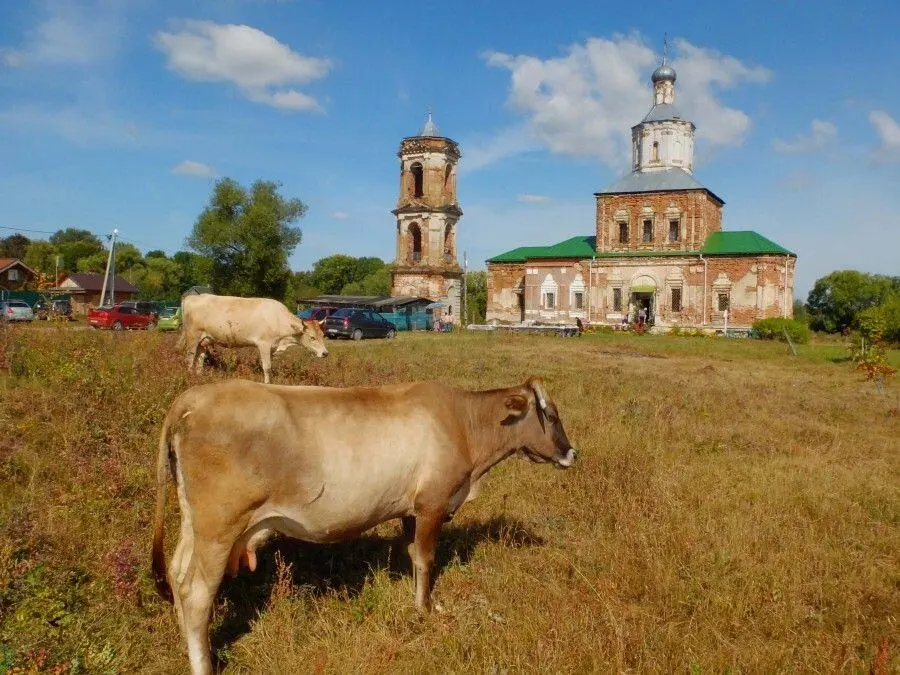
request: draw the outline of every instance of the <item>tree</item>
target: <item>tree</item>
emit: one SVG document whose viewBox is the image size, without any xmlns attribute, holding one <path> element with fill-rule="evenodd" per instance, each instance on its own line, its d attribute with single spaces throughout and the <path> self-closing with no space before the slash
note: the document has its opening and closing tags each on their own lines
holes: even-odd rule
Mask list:
<svg viewBox="0 0 900 675">
<path fill-rule="evenodd" d="M 0 257 L 20 259 L 24 261 L 24 257 L 31 240 L 19 233 L 16 233 L 0 240 Z"/>
<path fill-rule="evenodd" d="M 165 252 L 161 250 L 156 249 L 147 252 L 145 256 L 147 258 L 168 258 Z"/>
<path fill-rule="evenodd" d="M 66 228 L 51 235 L 50 241 L 56 248 L 61 257 L 60 270 L 73 271 L 78 269 L 78 260 L 105 251 L 104 245 L 98 237 L 89 231 L 75 228 Z"/>
<path fill-rule="evenodd" d="M 292 272 L 285 296 L 284 301 L 289 307 L 293 307 L 297 299 L 312 297 L 321 294 L 321 290 L 311 284 L 311 272 L 306 271 Z"/>
<path fill-rule="evenodd" d="M 190 247 L 211 261 L 211 283 L 217 293 L 230 295 L 271 297 L 280 299 L 284 297 L 290 277 L 288 258 L 301 240 L 301 229 L 290 225 L 305 214 L 307 208 L 299 199 L 286 199 L 278 193 L 279 185 L 273 182 L 257 181 L 247 190 L 232 179 L 224 178 L 216 182 L 208 205 L 198 218 L 187 242 Z"/>
<path fill-rule="evenodd" d="M 465 323 L 484 323 L 486 316 L 487 295 L 486 286 L 487 279 L 485 271 L 473 271 L 466 274 L 466 293 L 467 317 L 464 318 Z"/>
<path fill-rule="evenodd" d="M 211 276 L 212 260 L 191 252 L 185 251 L 179 251 L 173 255 L 172 260 L 180 267 L 181 289 L 182 292 L 193 286 L 204 285 L 209 285 L 211 281 Z"/>
<path fill-rule="evenodd" d="M 26 250 L 23 258 L 23 262 L 32 269 L 44 273 L 48 278 L 52 278 L 56 270 L 56 257 L 58 253 L 56 246 L 45 240 L 35 240 L 30 243 Z"/>
<path fill-rule="evenodd" d="M 881 304 L 892 291 L 900 291 L 900 277 L 867 274 L 853 270 L 842 270 L 833 272 L 817 280 L 808 297 L 807 304 L 811 329 L 829 332 L 841 332 L 853 325 L 859 313 L 866 309 Z"/>
<path fill-rule="evenodd" d="M 382 263 L 380 267 L 359 281 L 355 281 L 345 285 L 341 291 L 341 295 L 382 296 L 386 296 L 390 294 L 391 284 L 391 277 L 390 268 Z"/>
<path fill-rule="evenodd" d="M 362 257 L 358 258 L 343 254 L 336 254 L 319 260 L 314 263 L 310 278 L 311 285 L 320 289 L 323 294 L 358 294 L 344 290 L 349 286 L 362 283 L 364 279 L 386 268 L 385 263 L 377 257 Z M 383 278 L 384 272 L 382 272 L 381 281 L 374 280 L 366 285 L 383 288 Z M 388 290 L 383 295 L 389 292 L 389 281 Z M 358 288 L 361 286 L 352 286 Z"/>
<path fill-rule="evenodd" d="M 177 302 L 181 295 L 182 287 L 181 266 L 173 260 L 163 257 L 147 257 L 143 262 L 134 266 L 129 271 L 122 273 L 124 277 L 138 288 L 139 299 L 168 301 Z"/>
</svg>

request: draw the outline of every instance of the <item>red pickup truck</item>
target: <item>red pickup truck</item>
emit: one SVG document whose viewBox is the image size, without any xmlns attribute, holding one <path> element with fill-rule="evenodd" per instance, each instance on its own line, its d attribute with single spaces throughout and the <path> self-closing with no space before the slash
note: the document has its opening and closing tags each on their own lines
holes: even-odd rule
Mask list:
<svg viewBox="0 0 900 675">
<path fill-rule="evenodd" d="M 88 324 L 94 328 L 109 328 L 114 330 L 133 329 L 148 329 L 153 323 L 153 316 L 139 313 L 135 307 L 117 305 L 110 307 L 104 307 L 90 310 L 88 314 Z"/>
</svg>

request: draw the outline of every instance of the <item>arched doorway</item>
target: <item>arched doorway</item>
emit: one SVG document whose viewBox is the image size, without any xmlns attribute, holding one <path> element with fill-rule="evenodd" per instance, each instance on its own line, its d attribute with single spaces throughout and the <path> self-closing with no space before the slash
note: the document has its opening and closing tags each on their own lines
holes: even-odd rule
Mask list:
<svg viewBox="0 0 900 675">
<path fill-rule="evenodd" d="M 645 323 L 650 326 L 654 325 L 656 313 L 656 300 L 658 285 L 655 279 L 648 275 L 638 275 L 632 279 L 630 287 L 629 321 L 635 324 Z"/>
</svg>

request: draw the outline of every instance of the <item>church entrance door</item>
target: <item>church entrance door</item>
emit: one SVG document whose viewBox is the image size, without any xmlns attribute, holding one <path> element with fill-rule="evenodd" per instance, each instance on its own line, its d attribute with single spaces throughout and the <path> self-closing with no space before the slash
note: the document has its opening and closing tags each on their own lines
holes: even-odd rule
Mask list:
<svg viewBox="0 0 900 675">
<path fill-rule="evenodd" d="M 634 324 L 642 322 L 652 326 L 654 322 L 654 293 L 650 292 L 632 292 L 631 297 L 631 304 L 633 308 L 634 315 L 629 317 L 629 321 Z"/>
</svg>

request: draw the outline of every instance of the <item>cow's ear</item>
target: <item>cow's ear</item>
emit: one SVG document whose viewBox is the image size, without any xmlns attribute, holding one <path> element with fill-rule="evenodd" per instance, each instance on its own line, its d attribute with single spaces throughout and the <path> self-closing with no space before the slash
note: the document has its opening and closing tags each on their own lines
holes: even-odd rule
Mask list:
<svg viewBox="0 0 900 675">
<path fill-rule="evenodd" d="M 513 395 L 506 398 L 505 403 L 505 411 L 506 415 L 502 423 L 509 424 L 525 416 L 528 409 L 529 403 L 528 399 L 524 396 L 520 395 Z"/>
</svg>

